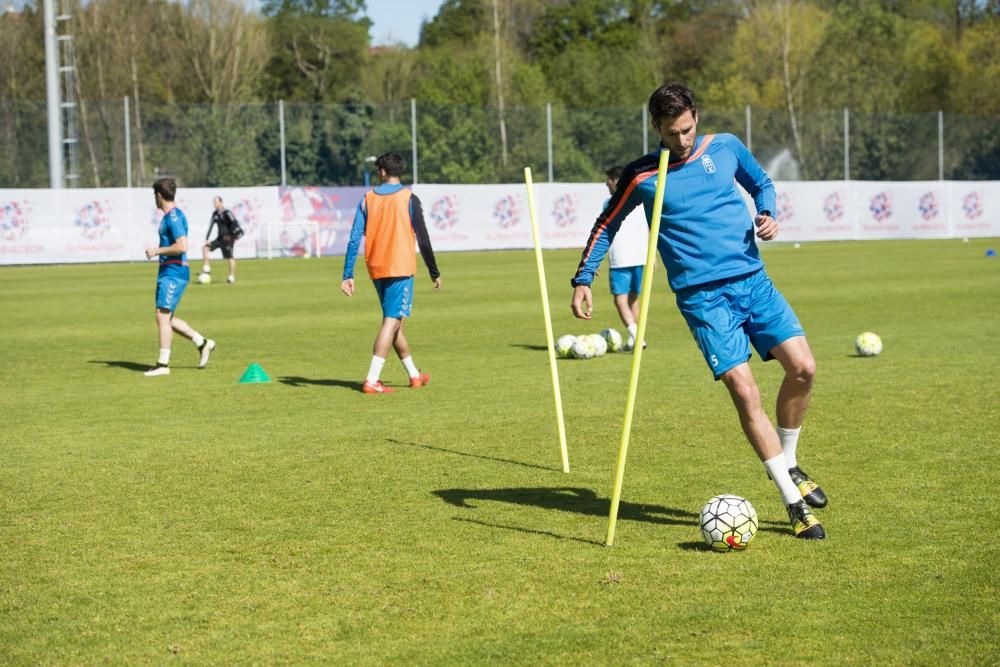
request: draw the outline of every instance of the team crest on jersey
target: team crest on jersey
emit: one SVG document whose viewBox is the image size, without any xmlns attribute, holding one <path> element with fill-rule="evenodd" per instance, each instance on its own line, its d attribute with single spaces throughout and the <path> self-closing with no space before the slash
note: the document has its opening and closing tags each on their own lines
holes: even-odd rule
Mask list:
<svg viewBox="0 0 1000 667">
<path fill-rule="evenodd" d="M 711 174 L 716 173 L 716 167 L 714 163 L 709 155 L 704 155 L 701 159 L 704 168 L 706 173 Z"/>
</svg>

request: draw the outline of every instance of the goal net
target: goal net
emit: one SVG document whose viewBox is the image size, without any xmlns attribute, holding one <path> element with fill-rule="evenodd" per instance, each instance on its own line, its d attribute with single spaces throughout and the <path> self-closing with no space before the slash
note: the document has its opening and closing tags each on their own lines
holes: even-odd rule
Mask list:
<svg viewBox="0 0 1000 667">
<path fill-rule="evenodd" d="M 269 260 L 275 257 L 307 257 L 320 256 L 322 249 L 320 242 L 319 223 L 311 221 L 293 221 L 278 223 L 266 223 L 265 228 L 265 236 L 261 250 Z"/>
</svg>

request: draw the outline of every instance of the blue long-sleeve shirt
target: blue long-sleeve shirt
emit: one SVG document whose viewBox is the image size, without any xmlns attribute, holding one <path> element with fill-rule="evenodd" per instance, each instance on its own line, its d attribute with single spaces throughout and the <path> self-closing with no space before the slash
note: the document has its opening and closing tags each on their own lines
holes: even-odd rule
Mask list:
<svg viewBox="0 0 1000 667">
<path fill-rule="evenodd" d="M 669 164 L 657 248 L 667 269 L 670 288 L 675 291 L 726 278 L 749 274 L 763 267 L 755 240 L 753 220 L 736 183 L 744 187 L 754 200 L 758 212 L 774 212 L 776 199 L 774 187 L 769 177 L 743 143 L 731 134 L 699 135 L 688 159 Z M 648 220 L 652 213 L 660 148 L 625 167 L 609 204 L 595 222 L 572 284 L 589 286 L 623 220 L 636 206 L 643 205 Z"/>
</svg>

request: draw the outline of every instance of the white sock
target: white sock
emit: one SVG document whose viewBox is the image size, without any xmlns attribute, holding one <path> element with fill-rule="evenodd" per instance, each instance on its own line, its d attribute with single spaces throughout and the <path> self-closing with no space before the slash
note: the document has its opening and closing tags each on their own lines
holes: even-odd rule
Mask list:
<svg viewBox="0 0 1000 667">
<path fill-rule="evenodd" d="M 211 266 L 207 264 L 204 264 L 202 268 L 202 272 L 205 273 L 210 273 L 211 271 Z"/>
<path fill-rule="evenodd" d="M 160 349 L 157 364 L 168 365 L 170 360 L 171 351 L 168 347 L 168 349 Z"/>
<path fill-rule="evenodd" d="M 637 334 L 637 323 L 633 323 L 627 327 L 628 332 L 631 338 L 634 340 Z"/>
<path fill-rule="evenodd" d="M 383 358 L 373 355 L 367 377 L 367 381 L 372 384 L 377 383 L 386 360 Z"/>
<path fill-rule="evenodd" d="M 199 332 L 194 332 L 194 333 L 191 339 L 193 343 L 196 347 L 200 347 L 204 344 L 205 340 L 203 336 Z"/>
<path fill-rule="evenodd" d="M 786 464 L 789 469 L 797 466 L 797 444 L 801 427 L 791 429 L 779 427 L 776 430 L 779 436 Z"/>
<path fill-rule="evenodd" d="M 419 371 L 416 366 L 412 359 L 412 356 L 408 356 L 402 359 L 401 360 L 410 378 L 415 378 L 419 376 Z"/>
<path fill-rule="evenodd" d="M 786 505 L 802 500 L 801 493 L 790 478 L 783 453 L 763 462 L 765 469 L 767 470 L 778 489 Z"/>
</svg>

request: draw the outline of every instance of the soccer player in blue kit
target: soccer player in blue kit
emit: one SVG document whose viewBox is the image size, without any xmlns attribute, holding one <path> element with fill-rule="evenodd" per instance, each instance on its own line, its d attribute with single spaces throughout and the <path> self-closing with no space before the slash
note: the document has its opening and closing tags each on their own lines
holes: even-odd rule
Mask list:
<svg viewBox="0 0 1000 667">
<path fill-rule="evenodd" d="M 809 403 L 816 365 L 798 318 L 766 273 L 753 234 L 765 241 L 776 238 L 779 228 L 774 217 L 776 195 L 771 180 L 745 146 L 733 134 L 697 135 L 698 115 L 693 93 L 681 83 L 667 83 L 652 93 L 648 104 L 653 126 L 661 138 L 661 148 L 626 166 L 608 205 L 596 220 L 572 283 L 574 291 L 571 307 L 576 317 L 590 320 L 592 307 L 591 282 L 622 221 L 637 205 L 643 205 L 648 219 L 652 212 L 660 150 L 670 150 L 669 170 L 657 245 L 679 308 L 715 378 L 728 388 L 745 434 L 781 494 L 796 538 L 825 539 L 825 530 L 810 508 L 828 504 L 823 490 L 798 466 L 796 450 L 801 425 Z M 748 363 L 751 344 L 764 360 L 777 359 L 785 371 L 776 404 L 777 430 L 763 409 L 760 392 Z M 736 183 L 744 187 L 754 200 L 758 215 L 751 217 Z"/>
<path fill-rule="evenodd" d="M 147 259 L 159 256 L 159 263 L 155 296 L 156 308 L 156 319 L 159 336 L 159 357 L 155 366 L 143 374 L 149 377 L 170 375 L 169 365 L 173 330 L 194 342 L 199 352 L 199 369 L 207 365 L 211 353 L 216 346 L 215 341 L 204 338 L 185 321 L 173 316 L 190 279 L 190 270 L 187 262 L 188 234 L 188 224 L 185 214 L 175 205 L 176 183 L 172 178 L 161 178 L 154 182 L 153 188 L 156 205 L 164 214 L 159 227 L 159 247 L 147 248 L 145 252 Z"/>
</svg>

